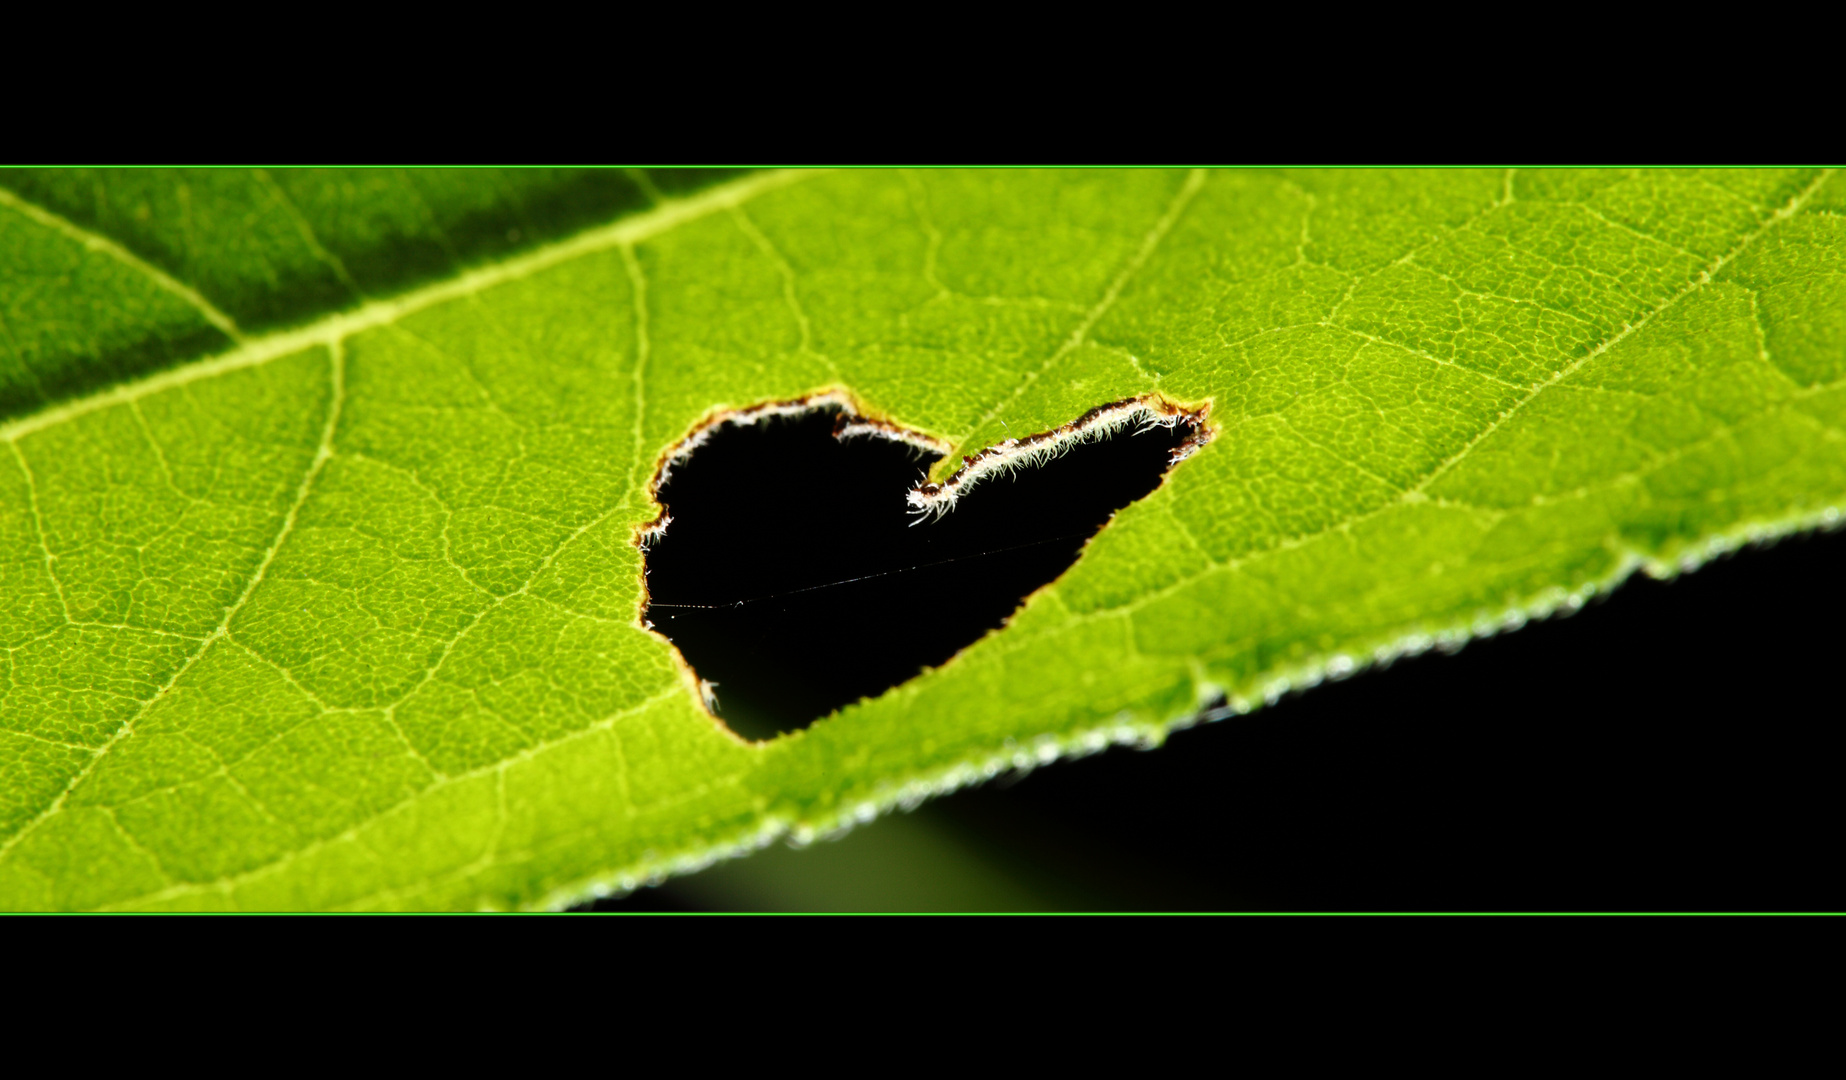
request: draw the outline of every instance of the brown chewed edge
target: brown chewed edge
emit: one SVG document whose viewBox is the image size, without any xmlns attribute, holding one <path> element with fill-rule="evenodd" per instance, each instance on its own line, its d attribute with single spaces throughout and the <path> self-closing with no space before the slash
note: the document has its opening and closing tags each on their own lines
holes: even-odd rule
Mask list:
<svg viewBox="0 0 1846 1080">
<path fill-rule="evenodd" d="M 943 441 L 886 420 L 871 417 L 848 391 L 831 389 L 791 400 L 770 402 L 748 408 L 716 410 L 698 423 L 690 434 L 663 455 L 649 490 L 650 496 L 656 496 L 669 479 L 673 469 L 685 461 L 711 438 L 714 432 L 724 425 L 747 426 L 772 418 L 802 415 L 824 409 L 839 409 L 841 414 L 834 431 L 836 437 L 874 436 L 901 441 L 938 456 L 947 454 L 951 447 Z M 651 523 L 646 529 L 656 530 L 660 523 Z"/>
<path fill-rule="evenodd" d="M 919 522 L 949 513 L 962 494 L 987 478 L 1046 463 L 1085 441 L 1099 441 L 1131 427 L 1140 430 L 1184 424 L 1193 432 L 1170 452 L 1169 469 L 1208 443 L 1214 434 L 1207 424 L 1210 402 L 1188 407 L 1153 395 L 1104 404 L 1053 430 L 1017 439 L 1009 439 L 963 460 L 963 466 L 942 482 L 921 481 L 907 493 L 907 501 Z M 714 410 L 661 458 L 648 492 L 656 500 L 676 467 L 688 459 L 724 425 L 748 426 L 770 418 L 799 416 L 826 409 L 839 410 L 833 432 L 835 439 L 878 438 L 901 442 L 928 456 L 945 457 L 953 450 L 950 443 L 885 419 L 872 417 L 848 391 L 831 389 L 795 399 L 769 402 L 747 408 Z M 745 743 L 717 718 L 714 684 L 700 677 L 664 637 L 682 680 L 717 725 L 730 737 Z M 673 518 L 663 505 L 657 518 L 636 529 L 635 543 L 644 550 L 663 537 Z M 650 595 L 645 568 L 641 570 L 639 611 L 646 612 Z M 639 626 L 653 634 L 658 632 L 643 615 Z"/>
<path fill-rule="evenodd" d="M 656 501 L 675 468 L 687 460 L 724 425 L 749 426 L 770 418 L 797 416 L 825 409 L 839 409 L 834 431 L 835 438 L 874 437 L 899 441 L 936 457 L 944 456 L 952 449 L 949 443 L 873 416 L 846 390 L 834 388 L 791 400 L 773 401 L 743 409 L 717 409 L 695 425 L 692 432 L 662 455 L 649 488 L 649 496 Z M 644 549 L 660 539 L 673 519 L 664 507 L 658 517 L 637 529 L 635 542 Z"/>
</svg>

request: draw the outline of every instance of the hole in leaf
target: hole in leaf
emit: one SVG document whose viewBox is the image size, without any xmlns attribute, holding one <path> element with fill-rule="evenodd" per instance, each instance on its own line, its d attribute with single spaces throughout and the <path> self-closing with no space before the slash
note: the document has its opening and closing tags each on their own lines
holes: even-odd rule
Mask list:
<svg viewBox="0 0 1846 1080">
<path fill-rule="evenodd" d="M 937 455 L 910 441 L 852 435 L 864 422 L 833 404 L 797 412 L 786 408 L 709 429 L 671 464 L 657 493 L 668 523 L 647 547 L 648 620 L 677 646 L 700 678 L 711 686 L 721 720 L 744 738 L 761 739 L 799 729 L 857 699 L 876 695 L 942 662 L 1006 620 L 1029 593 L 1059 576 L 1116 511 L 1154 490 L 1172 464 L 1203 439 L 1198 417 L 1125 403 L 1086 417 L 1097 426 L 1079 440 L 1068 425 L 1035 465 L 1006 451 L 985 455 L 949 484 L 918 488 Z M 960 488 L 952 510 L 941 513 L 944 494 Z"/>
</svg>

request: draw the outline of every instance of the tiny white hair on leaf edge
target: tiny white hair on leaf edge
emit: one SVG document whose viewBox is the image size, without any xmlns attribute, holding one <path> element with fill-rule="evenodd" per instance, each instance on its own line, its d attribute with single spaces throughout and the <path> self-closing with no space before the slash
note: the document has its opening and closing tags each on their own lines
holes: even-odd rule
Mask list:
<svg viewBox="0 0 1846 1080">
<path fill-rule="evenodd" d="M 1196 431 L 1171 452 L 1169 467 L 1193 455 L 1213 436 L 1206 422 L 1210 404 L 1189 408 L 1149 394 L 1100 406 L 1053 430 L 1019 439 L 1009 438 L 965 459 L 961 468 L 939 484 L 922 480 L 906 494 L 906 502 L 918 522 L 939 519 L 953 510 L 960 497 L 983 481 L 1055 460 L 1081 443 L 1105 439 L 1133 425 L 1138 433 L 1155 427 L 1170 428 L 1184 422 Z M 857 401 L 844 390 L 828 390 L 797 399 L 774 401 L 743 409 L 720 410 L 710 415 L 663 457 L 649 490 L 655 497 L 668 482 L 674 469 L 709 441 L 716 431 L 726 425 L 748 426 L 773 418 L 800 416 L 834 408 L 841 412 L 834 431 L 835 439 L 876 438 L 902 443 L 921 452 L 946 457 L 953 448 L 949 443 L 919 431 L 865 415 Z M 644 550 L 661 539 L 673 519 L 664 509 L 658 518 L 637 528 L 634 541 Z"/>
<path fill-rule="evenodd" d="M 1197 431 L 1172 451 L 1168 468 L 1191 456 L 1212 438 L 1205 422 L 1210 405 L 1189 409 L 1149 396 L 1103 405 L 1052 431 L 1019 439 L 1008 439 L 964 460 L 963 466 L 943 482 L 919 484 L 907 494 L 907 502 L 919 520 L 936 520 L 952 511 L 960 497 L 985 480 L 1001 476 L 1011 476 L 1023 468 L 1036 467 L 1064 455 L 1080 443 L 1103 440 L 1133 425 L 1137 434 L 1155 427 L 1171 428 L 1183 422 Z"/>
</svg>

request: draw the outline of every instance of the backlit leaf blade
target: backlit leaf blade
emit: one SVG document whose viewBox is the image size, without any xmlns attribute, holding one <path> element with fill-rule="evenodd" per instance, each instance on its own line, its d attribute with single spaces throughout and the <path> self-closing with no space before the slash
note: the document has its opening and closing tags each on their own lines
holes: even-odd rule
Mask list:
<svg viewBox="0 0 1846 1080">
<path fill-rule="evenodd" d="M 184 235 L 165 210 L 144 226 L 67 214 L 44 179 L 2 176 L 9 281 L 44 284 L 59 250 L 85 306 L 11 305 L 12 370 L 36 376 L 131 340 L 169 341 L 137 370 L 160 370 L 184 348 L 219 351 L 78 397 L 41 392 L 6 425 L 0 467 L 0 907 L 467 907 L 553 904 L 689 866 L 788 831 L 819 832 L 992 771 L 1121 741 L 1152 741 L 1221 699 L 1230 710 L 1373 659 L 1514 624 L 1612 585 L 1638 565 L 1663 573 L 1749 539 L 1834 520 L 1846 483 L 1838 382 L 1846 356 L 1839 179 L 1823 172 L 768 173 L 517 254 L 458 261 L 473 268 L 334 297 L 276 278 L 263 308 L 232 287 L 253 263 L 341 246 L 311 227 L 157 266 L 148 233 Z M 1016 433 L 1053 429 L 1101 403 L 1147 394 L 1211 406 L 1215 440 L 1108 527 L 1069 574 L 949 665 L 796 735 L 751 747 L 713 723 L 666 642 L 637 625 L 641 561 L 632 536 L 658 513 L 645 488 L 658 460 L 712 412 L 829 389 L 971 454 Z M 362 183 L 315 212 L 332 221 L 379 220 Z M 212 345 L 213 309 L 235 323 L 238 344 Z M 269 318 L 294 328 L 248 333 L 248 311 Z"/>
</svg>

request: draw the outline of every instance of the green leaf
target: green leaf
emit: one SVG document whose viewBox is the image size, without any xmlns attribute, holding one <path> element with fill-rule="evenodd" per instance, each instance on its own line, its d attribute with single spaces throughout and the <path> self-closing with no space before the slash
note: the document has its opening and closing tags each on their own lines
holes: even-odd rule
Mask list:
<svg viewBox="0 0 1846 1080">
<path fill-rule="evenodd" d="M 1846 183 L 1830 172 L 879 172 L 755 175 L 673 201 L 610 195 L 624 174 L 0 173 L 0 575 L 0 908 L 437 908 L 559 905 L 793 835 L 802 839 L 1000 770 L 1164 734 L 1380 659 L 1514 626 L 1613 586 L 1637 568 L 1666 576 L 1749 540 L 1836 520 L 1845 489 Z M 1073 570 L 949 664 L 782 740 L 746 745 L 712 720 L 669 644 L 640 625 L 640 530 L 658 514 L 648 484 L 663 456 L 720 411 L 826 391 L 970 454 L 1130 397 L 1209 408 L 1213 440 L 1097 536 Z"/>
</svg>

